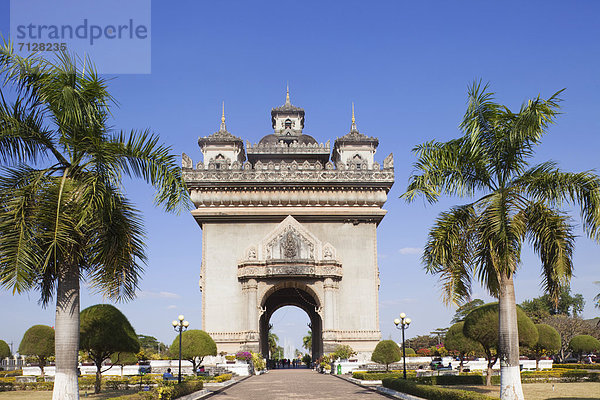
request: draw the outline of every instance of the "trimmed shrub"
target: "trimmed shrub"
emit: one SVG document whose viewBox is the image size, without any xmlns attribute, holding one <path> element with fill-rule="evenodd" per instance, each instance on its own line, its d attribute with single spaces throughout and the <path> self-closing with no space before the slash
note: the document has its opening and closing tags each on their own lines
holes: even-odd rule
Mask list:
<svg viewBox="0 0 600 400">
<path fill-rule="evenodd" d="M 353 378 L 361 380 L 382 380 L 386 378 L 403 378 L 403 371 L 392 371 L 387 373 L 381 372 L 353 372 L 352 375 Z M 407 371 L 407 378 L 414 378 L 417 374 L 413 371 Z"/>
<path fill-rule="evenodd" d="M 219 383 L 227 381 L 231 379 L 232 379 L 232 374 L 221 374 L 223 375 L 216 376 L 214 379 L 215 382 Z"/>
<path fill-rule="evenodd" d="M 170 400 L 202 390 L 203 386 L 203 382 L 200 380 L 188 380 L 184 381 L 180 384 L 168 381 L 166 382 L 161 382 L 157 388 L 147 392 L 140 392 L 129 395 L 111 398 L 108 400 Z"/>
<path fill-rule="evenodd" d="M 444 375 L 430 376 L 416 377 L 412 379 L 415 382 L 420 384 L 435 385 L 480 385 L 485 384 L 485 379 L 482 375 L 476 374 L 478 375 Z"/>
<path fill-rule="evenodd" d="M 450 389 L 443 388 L 430 385 L 426 385 L 418 384 L 410 380 L 385 378 L 383 381 L 383 386 L 390 389 L 409 394 L 431 400 L 497 400 L 496 398 L 484 395 L 479 393 L 462 390 Z"/>
<path fill-rule="evenodd" d="M 400 348 L 394 341 L 390 340 L 383 340 L 378 343 L 373 351 L 371 359 L 375 362 L 386 365 L 386 371 L 390 370 L 389 369 L 389 364 L 399 361 L 402 357 L 402 353 Z"/>
<path fill-rule="evenodd" d="M 0 378 L 3 377 L 17 376 L 21 376 L 22 374 L 22 370 L 15 370 L 11 371 L 0 371 Z"/>
<path fill-rule="evenodd" d="M 594 352 L 600 350 L 600 341 L 592 336 L 588 335 L 579 335 L 572 338 L 569 344 L 569 348 L 575 352 L 580 354 Z"/>
<path fill-rule="evenodd" d="M 10 357 L 11 355 L 10 347 L 8 345 L 4 340 L 0 340 L 0 359 L 3 359 L 7 357 Z"/>
<path fill-rule="evenodd" d="M 564 364 L 554 363 L 554 368 L 567 369 L 583 369 L 596 370 L 600 370 L 600 364 L 574 364 L 568 363 L 570 364 Z"/>
</svg>

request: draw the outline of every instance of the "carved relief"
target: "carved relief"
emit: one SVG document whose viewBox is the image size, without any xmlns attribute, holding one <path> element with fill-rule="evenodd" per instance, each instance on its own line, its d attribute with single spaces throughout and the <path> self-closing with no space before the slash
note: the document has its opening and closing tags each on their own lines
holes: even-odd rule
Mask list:
<svg viewBox="0 0 600 400">
<path fill-rule="evenodd" d="M 332 260 L 336 258 L 335 248 L 329 243 L 328 243 L 323 246 L 323 259 L 326 260 Z"/>
<path fill-rule="evenodd" d="M 393 157 L 393 153 L 391 153 L 384 159 L 383 168 L 386 169 L 392 169 L 394 168 Z"/>
<path fill-rule="evenodd" d="M 192 160 L 186 153 L 182 153 L 182 168 L 193 168 L 193 164 Z"/>
<path fill-rule="evenodd" d="M 298 241 L 295 236 L 290 230 L 285 235 L 284 239 L 281 241 L 281 245 L 283 252 L 284 258 L 295 259 L 298 254 Z"/>
<path fill-rule="evenodd" d="M 250 260 L 256 260 L 257 258 L 257 254 L 256 247 L 252 246 L 247 252 L 247 259 Z"/>
</svg>

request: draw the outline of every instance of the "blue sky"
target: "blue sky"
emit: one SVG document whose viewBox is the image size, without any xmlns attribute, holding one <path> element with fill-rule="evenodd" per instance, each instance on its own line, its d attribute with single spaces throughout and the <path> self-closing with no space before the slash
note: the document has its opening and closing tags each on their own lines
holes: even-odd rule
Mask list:
<svg viewBox="0 0 600 400">
<path fill-rule="evenodd" d="M 350 126 L 350 104 L 355 101 L 358 129 L 380 139 L 377 161 L 394 152 L 396 179 L 385 206 L 389 213 L 378 228 L 380 277 L 380 325 L 384 338 L 399 338 L 392 321 L 402 311 L 414 319 L 407 336 L 427 333 L 448 325 L 455 309 L 441 305 L 438 278 L 424 274 L 419 258 L 426 235 L 438 213 L 467 200 L 446 198 L 431 206 L 419 200 L 411 205 L 398 198 L 405 188 L 415 160 L 410 148 L 430 139 L 447 140 L 459 135 L 458 125 L 466 107 L 466 88 L 475 78 L 490 82 L 499 102 L 517 110 L 523 100 L 541 94 L 544 98 L 565 87 L 562 113 L 539 147 L 534 161 L 556 160 L 567 171 L 599 169 L 600 125 L 600 23 L 600 3 L 593 1 L 561 1 L 495 2 L 470 1 L 292 2 L 197 1 L 151 2 L 151 74 L 111 75 L 110 89 L 120 105 L 114 112 L 113 126 L 120 129 L 152 129 L 179 154 L 185 151 L 196 162 L 201 158 L 196 139 L 218 130 L 222 100 L 226 105 L 228 131 L 254 143 L 270 132 L 270 108 L 284 103 L 286 81 L 290 84 L 292 102 L 306 110 L 305 132 L 322 142 L 347 134 Z M 137 300 L 119 306 L 139 333 L 152 335 L 169 344 L 175 337 L 169 322 L 182 312 L 194 328 L 201 328 L 201 295 L 198 289 L 201 231 L 190 215 L 168 215 L 153 207 L 153 190 L 138 182 L 127 182 L 126 191 L 145 213 L 149 260 Z M 18 345 L 24 331 L 34 323 L 53 325 L 54 308 L 40 309 L 37 292 L 15 297 L 9 292 L 0 292 L 0 338 Z M 587 303 L 584 316 L 590 318 L 600 314 L 591 301 L 600 288 L 592 282 L 600 279 L 598 262 L 600 247 L 584 236 L 577 240 L 573 292 L 583 294 Z M 516 280 L 517 302 L 541 295 L 539 263 L 528 248 Z M 300 310 L 284 308 L 274 314 L 275 330 L 281 338 L 290 337 L 299 347 L 308 319 Z M 9 2 L 0 3 L 0 31 L 6 37 L 9 30 Z M 103 300 L 83 289 L 82 309 Z M 489 299 L 477 286 L 473 296 Z"/>
</svg>

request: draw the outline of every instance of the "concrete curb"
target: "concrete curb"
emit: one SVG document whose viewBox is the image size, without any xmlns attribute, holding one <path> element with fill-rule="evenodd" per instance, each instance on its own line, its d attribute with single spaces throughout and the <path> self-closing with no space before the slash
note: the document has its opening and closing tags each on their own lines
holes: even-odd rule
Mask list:
<svg viewBox="0 0 600 400">
<path fill-rule="evenodd" d="M 380 394 L 387 397 L 391 397 L 390 395 L 377 391 L 377 387 L 366 385 L 360 384 L 360 380 L 349 377 L 342 376 L 334 374 L 333 375 L 333 376 L 339 379 L 341 379 L 358 386 L 363 388 Z"/>
<path fill-rule="evenodd" d="M 408 394 L 396 391 L 382 386 L 379 386 L 375 389 L 379 392 L 385 394 L 394 398 L 405 400 L 425 400 L 425 399 Z"/>
<path fill-rule="evenodd" d="M 411 395 L 386 388 L 382 386 L 378 386 L 362 384 L 363 381 L 350 377 L 346 377 L 337 375 L 333 375 L 340 379 L 345 380 L 356 385 L 361 387 L 378 393 L 385 396 L 396 399 L 409 400 L 427 400 L 422 398 Z"/>
</svg>

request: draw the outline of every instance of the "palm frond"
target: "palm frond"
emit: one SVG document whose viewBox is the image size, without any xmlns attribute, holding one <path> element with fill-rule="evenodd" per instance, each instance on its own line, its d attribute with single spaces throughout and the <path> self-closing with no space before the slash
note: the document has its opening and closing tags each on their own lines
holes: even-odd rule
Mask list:
<svg viewBox="0 0 600 400">
<path fill-rule="evenodd" d="M 440 275 L 443 289 L 443 298 L 445 303 L 455 303 L 470 296 L 474 241 L 476 241 L 474 226 L 476 221 L 475 211 L 472 204 L 460 207 L 455 207 L 451 211 L 440 214 L 429 234 L 428 241 L 425 247 L 422 260 L 428 273 Z"/>
<path fill-rule="evenodd" d="M 171 148 L 158 143 L 158 136 L 153 135 L 146 131 L 140 133 L 133 131 L 127 136 L 122 132 L 111 141 L 115 144 L 114 154 L 119 157 L 120 166 L 126 174 L 141 178 L 154 186 L 158 190 L 154 201 L 158 205 L 163 205 L 167 211 L 174 211 L 189 210 L 192 206 L 187 189 L 175 156 L 171 154 Z"/>
<path fill-rule="evenodd" d="M 119 301 L 127 300 L 134 297 L 140 275 L 144 271 L 140 264 L 146 262 L 143 225 L 140 214 L 116 188 L 108 186 L 98 186 L 97 195 L 104 197 L 107 201 L 95 201 L 100 206 L 97 210 L 96 216 L 86 228 L 88 235 L 88 247 L 90 256 L 88 274 L 91 286 L 104 296 Z"/>
<path fill-rule="evenodd" d="M 43 190 L 48 181 L 46 171 L 36 170 L 23 165 L 13 168 L 4 168 L 0 177 L 0 238 L 0 286 L 11 289 L 15 292 L 20 293 L 34 287 L 37 282 L 39 265 L 43 262 L 43 252 L 35 238 L 39 230 L 37 223 L 37 203 L 38 193 Z"/>
<path fill-rule="evenodd" d="M 542 262 L 542 280 L 544 290 L 557 305 L 561 289 L 568 285 L 572 276 L 573 268 L 572 259 L 575 241 L 575 236 L 573 232 L 573 226 L 567 215 L 547 207 L 543 202 L 533 202 L 523 212 L 527 225 L 527 236 L 534 250 L 539 256 Z"/>
<path fill-rule="evenodd" d="M 541 201 L 555 207 L 560 207 L 565 204 L 579 204 L 584 231 L 594 240 L 600 241 L 600 177 L 592 171 L 587 171 L 576 173 L 564 172 L 555 167 L 555 163 L 548 162 L 540 164 L 531 169 L 515 180 L 513 184 L 518 187 L 534 200 Z"/>
<path fill-rule="evenodd" d="M 494 187 L 486 167 L 487 162 L 483 154 L 473 149 L 465 139 L 459 139 L 445 143 L 429 142 L 416 146 L 413 150 L 417 155 L 418 159 L 414 166 L 417 172 L 412 174 L 407 190 L 401 197 L 411 201 L 418 195 L 424 195 L 429 202 L 435 202 L 441 194 L 465 196 L 472 196 L 480 189 L 489 189 Z"/>
</svg>

